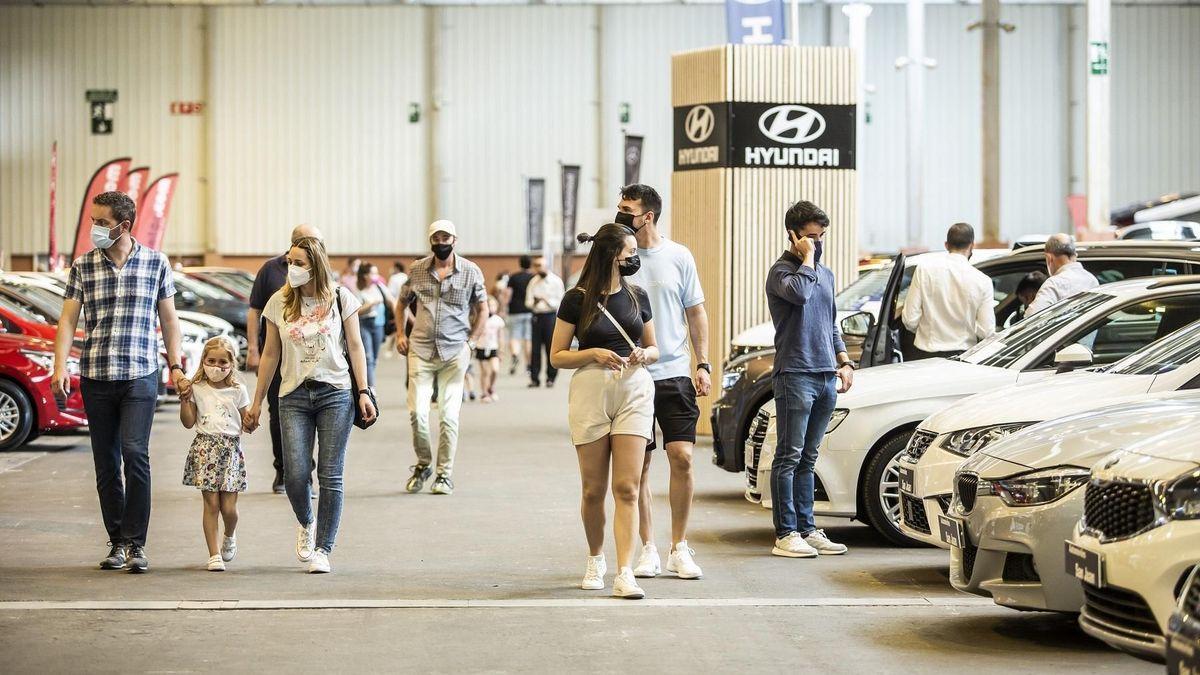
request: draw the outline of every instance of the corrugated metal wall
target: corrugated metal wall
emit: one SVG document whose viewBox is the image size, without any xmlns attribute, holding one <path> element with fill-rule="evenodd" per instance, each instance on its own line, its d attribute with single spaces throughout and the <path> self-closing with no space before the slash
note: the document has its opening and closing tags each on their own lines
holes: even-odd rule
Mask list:
<svg viewBox="0 0 1200 675">
<path fill-rule="evenodd" d="M 153 177 L 176 170 L 182 175 L 164 245 L 176 250 L 198 250 L 203 232 L 196 213 L 200 199 L 201 118 L 169 115 L 170 101 L 201 99 L 201 9 L 191 8 L 0 7 L 0 247 L 12 254 L 46 253 L 48 237 L 50 145 L 59 141 L 58 234 L 61 249 L 69 256 L 86 182 L 106 160 L 131 155 L 135 166 L 150 165 Z M 84 95 L 87 89 L 118 89 L 112 135 L 91 136 L 90 109 Z"/>
</svg>

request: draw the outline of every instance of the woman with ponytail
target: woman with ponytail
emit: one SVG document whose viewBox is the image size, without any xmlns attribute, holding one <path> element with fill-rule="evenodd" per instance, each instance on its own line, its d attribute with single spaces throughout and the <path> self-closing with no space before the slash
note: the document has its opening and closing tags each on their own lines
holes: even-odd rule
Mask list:
<svg viewBox="0 0 1200 675">
<path fill-rule="evenodd" d="M 581 587 L 586 590 L 602 590 L 607 569 L 603 551 L 606 495 L 612 473 L 611 489 L 615 500 L 614 535 L 616 541 L 618 572 L 613 585 L 613 596 L 628 598 L 644 598 L 631 569 L 638 519 L 638 499 L 642 469 L 647 443 L 652 434 L 654 385 L 644 366 L 658 359 L 649 299 L 645 292 L 624 280 L 640 268 L 634 235 L 626 226 L 613 223 L 602 226 L 594 236 L 580 234 L 579 242 L 592 244 L 577 286 L 564 294 L 552 337 L 551 362 L 557 368 L 576 369 L 569 391 L 569 415 L 572 440 L 577 450 L 582 483 L 581 515 L 589 548 L 587 567 Z M 571 350 L 572 339 L 578 339 L 579 350 Z"/>
</svg>

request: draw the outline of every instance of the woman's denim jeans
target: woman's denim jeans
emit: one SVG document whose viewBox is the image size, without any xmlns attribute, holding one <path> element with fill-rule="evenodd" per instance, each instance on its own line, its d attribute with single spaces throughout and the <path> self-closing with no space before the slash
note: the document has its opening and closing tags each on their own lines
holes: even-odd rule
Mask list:
<svg viewBox="0 0 1200 675">
<path fill-rule="evenodd" d="M 317 473 L 320 485 L 315 547 L 332 553 L 339 525 L 343 501 L 343 472 L 349 434 L 353 423 L 352 397 L 349 390 L 338 389 L 327 383 L 308 379 L 296 389 L 279 400 L 282 432 L 286 491 L 296 517 L 301 526 L 314 522 L 311 504 L 311 479 L 312 451 L 315 434 L 318 447 Z"/>
<path fill-rule="evenodd" d="M 816 529 L 813 513 L 814 493 L 814 469 L 819 449 L 836 403 L 837 395 L 837 376 L 833 373 L 777 373 L 773 379 L 776 414 L 777 444 L 771 474 L 774 524 L 777 538 L 782 538 L 792 532 L 807 535 Z"/>
<path fill-rule="evenodd" d="M 364 348 L 368 379 L 368 386 L 374 387 L 376 383 L 376 378 L 375 374 L 378 357 L 384 340 L 384 324 L 378 324 L 376 317 L 360 318 L 360 334 Z"/>
</svg>

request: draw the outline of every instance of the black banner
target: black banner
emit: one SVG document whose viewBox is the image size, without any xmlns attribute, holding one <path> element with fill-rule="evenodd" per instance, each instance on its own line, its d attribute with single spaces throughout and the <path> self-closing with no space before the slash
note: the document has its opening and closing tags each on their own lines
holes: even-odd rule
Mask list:
<svg viewBox="0 0 1200 675">
<path fill-rule="evenodd" d="M 676 171 L 718 167 L 845 169 L 855 169 L 855 105 L 794 104 L 726 102 L 676 108 L 674 136 L 675 152 L 674 166 Z"/>
<path fill-rule="evenodd" d="M 545 198 L 545 178 L 528 178 L 526 182 L 527 238 L 527 247 L 530 252 L 542 251 L 544 238 L 543 233 Z"/>
<path fill-rule="evenodd" d="M 632 185 L 640 182 L 640 170 L 642 157 L 643 141 L 644 140 L 642 136 L 625 135 L 624 150 L 624 164 L 625 168 L 624 177 L 624 185 Z"/>
<path fill-rule="evenodd" d="M 562 200 L 563 250 L 568 252 L 576 250 L 576 231 L 577 201 L 579 185 L 580 167 L 576 165 L 563 165 L 561 178 Z"/>
</svg>

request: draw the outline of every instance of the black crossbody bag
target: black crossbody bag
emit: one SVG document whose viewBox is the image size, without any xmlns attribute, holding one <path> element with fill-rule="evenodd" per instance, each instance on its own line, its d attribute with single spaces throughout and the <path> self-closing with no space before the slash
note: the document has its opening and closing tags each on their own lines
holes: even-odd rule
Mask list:
<svg viewBox="0 0 1200 675">
<path fill-rule="evenodd" d="M 341 323 L 342 333 L 342 346 L 343 356 L 347 364 L 353 393 L 352 402 L 354 419 L 352 424 L 361 429 L 367 429 L 379 420 L 380 410 L 375 394 L 369 387 L 365 389 L 376 411 L 376 417 L 369 422 L 365 421 L 358 401 L 361 389 L 355 375 L 350 356 L 346 339 L 344 320 L 344 311 L 342 307 L 342 290 L 340 286 L 335 290 L 338 313 L 338 319 Z"/>
</svg>

